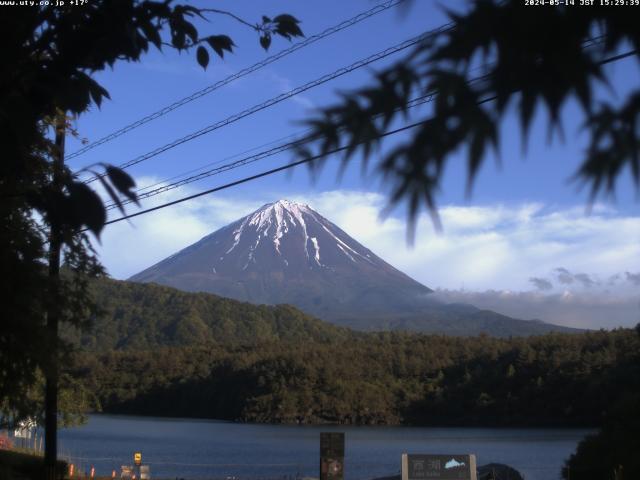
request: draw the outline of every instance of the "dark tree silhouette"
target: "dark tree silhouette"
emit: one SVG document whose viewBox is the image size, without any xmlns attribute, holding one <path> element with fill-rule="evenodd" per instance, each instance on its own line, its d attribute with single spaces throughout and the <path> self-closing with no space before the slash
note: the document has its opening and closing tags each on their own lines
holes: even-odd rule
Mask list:
<svg viewBox="0 0 640 480">
<path fill-rule="evenodd" d="M 313 128 L 308 138 L 315 140 L 298 151 L 299 157 L 306 158 L 349 145 L 343 158 L 346 165 L 359 151 L 366 155 L 381 143 L 379 136 L 392 122 L 408 115 L 409 100 L 429 92 L 436 93 L 431 112 L 410 118 L 418 123 L 407 140 L 395 146 L 376 167 L 391 188 L 389 206 L 406 202 L 411 230 L 420 210 L 426 208 L 438 224 L 435 196 L 448 159 L 456 151 L 467 151 L 468 192 L 488 150 L 500 147 L 500 121 L 515 106 L 525 142 L 536 108 L 546 107 L 550 132 L 562 132 L 561 111 L 570 99 L 575 98 L 581 107 L 590 142 L 574 180 L 590 186 L 592 197 L 603 192 L 612 192 L 621 173 L 628 167 L 636 186 L 640 188 L 640 132 L 638 128 L 640 108 L 640 85 L 620 103 L 611 90 L 609 100 L 599 103 L 594 98 L 594 87 L 609 84 L 605 64 L 627 56 L 639 57 L 640 31 L 637 27 L 637 7 L 586 6 L 541 8 L 528 6 L 521 0 L 470 0 L 464 13 L 449 12 L 450 27 L 419 44 L 404 59 L 378 73 L 372 84 L 345 95 L 343 101 L 324 109 L 307 123 Z M 320 166 L 317 160 L 310 168 L 316 169 Z"/>
<path fill-rule="evenodd" d="M 47 378 L 46 424 L 47 436 L 45 459 L 48 466 L 47 476 L 53 478 L 56 452 L 55 429 L 59 355 L 58 322 L 65 321 L 80 325 L 93 308 L 87 290 L 86 275 L 99 275 L 102 270 L 93 252 L 85 230 L 99 237 L 106 220 L 105 208 L 99 196 L 64 165 L 64 138 L 69 130 L 68 117 L 81 114 L 93 104 L 99 107 L 109 93 L 91 77 L 96 73 L 121 61 L 139 61 L 150 47 L 194 51 L 197 61 L 204 69 L 210 63 L 210 50 L 220 57 L 233 50 L 234 44 L 229 36 L 221 34 L 200 35 L 193 21 L 197 18 L 206 19 L 216 15 L 229 15 L 257 32 L 261 46 L 267 50 L 274 35 L 289 39 L 302 35 L 297 19 L 286 13 L 269 19 L 266 15 L 254 25 L 226 11 L 196 8 L 170 1 L 96 0 L 77 6 L 3 6 L 0 27 L 3 34 L 3 57 L 0 63 L 0 142 L 3 152 L 0 168 L 0 242 L 1 300 L 5 313 L 0 331 L 0 406 L 17 418 L 33 412 L 34 405 L 26 401 L 25 388 L 32 386 L 39 368 Z M 113 201 L 122 209 L 121 199 L 136 200 L 133 180 L 123 171 L 106 163 L 91 168 Z M 60 249 L 67 267 L 67 275 L 59 275 Z"/>
</svg>

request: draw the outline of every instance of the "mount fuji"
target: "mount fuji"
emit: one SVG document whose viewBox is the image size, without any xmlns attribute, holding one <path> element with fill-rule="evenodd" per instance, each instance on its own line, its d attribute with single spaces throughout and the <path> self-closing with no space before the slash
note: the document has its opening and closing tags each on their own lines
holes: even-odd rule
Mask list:
<svg viewBox="0 0 640 480">
<path fill-rule="evenodd" d="M 254 212 L 216 231 L 184 249 L 132 277 L 130 281 L 156 283 L 192 292 L 207 292 L 256 304 L 291 304 L 324 320 L 364 330 L 403 329 L 461 334 L 472 334 L 489 330 L 508 335 L 539 333 L 563 328 L 540 322 L 516 320 L 493 312 L 480 310 L 470 305 L 446 305 L 430 298 L 431 289 L 414 280 L 387 263 L 307 205 L 280 200 L 263 206 Z"/>
<path fill-rule="evenodd" d="M 205 237 L 196 243 L 132 277 L 132 281 L 158 283 L 189 291 L 203 291 L 253 303 L 264 304 L 289 303 L 322 318 L 332 317 L 357 310 L 375 312 L 401 310 L 419 306 L 431 290 L 394 268 L 353 239 L 338 227 L 306 205 L 281 200 L 262 207 L 253 213 Z"/>
</svg>

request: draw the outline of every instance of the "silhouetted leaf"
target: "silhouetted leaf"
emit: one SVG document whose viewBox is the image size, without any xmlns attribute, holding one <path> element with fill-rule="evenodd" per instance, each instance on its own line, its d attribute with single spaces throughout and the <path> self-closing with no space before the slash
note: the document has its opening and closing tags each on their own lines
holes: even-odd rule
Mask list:
<svg viewBox="0 0 640 480">
<path fill-rule="evenodd" d="M 521 129 L 523 136 L 523 147 L 527 145 L 529 130 L 530 123 L 533 117 L 534 111 L 535 113 L 536 100 L 535 96 L 530 92 L 528 90 L 524 90 L 521 95 L 520 108 L 520 119 Z"/>
<path fill-rule="evenodd" d="M 68 199 L 69 205 L 69 214 L 66 219 L 72 227 L 79 228 L 84 225 L 97 237 L 99 237 L 106 221 L 106 212 L 101 199 L 89 186 L 82 182 L 72 181 L 66 185 L 69 195 Z"/>
<path fill-rule="evenodd" d="M 149 22 L 141 22 L 139 26 L 145 35 L 147 39 L 155 45 L 160 50 L 162 45 L 161 38 L 160 34 L 158 29 Z"/>
<path fill-rule="evenodd" d="M 136 186 L 134 180 L 124 171 L 116 167 L 110 165 L 106 165 L 105 168 L 107 174 L 110 180 L 117 190 L 120 193 L 124 195 L 130 200 L 138 204 L 137 194 L 131 190 Z"/>
<path fill-rule="evenodd" d="M 91 99 L 90 94 L 90 86 L 86 80 L 86 76 L 83 72 L 79 72 L 71 78 L 63 85 L 61 85 L 57 92 L 58 99 L 57 104 L 60 105 L 63 110 L 68 110 L 74 113 L 80 113 L 84 111 L 88 108 Z"/>
<path fill-rule="evenodd" d="M 206 48 L 202 46 L 198 46 L 197 51 L 197 55 L 196 53 L 198 63 L 204 68 L 205 70 L 209 62 L 209 54 L 206 49 Z"/>
<path fill-rule="evenodd" d="M 181 50 L 185 48 L 186 46 L 186 36 L 184 32 L 180 30 L 173 30 L 172 33 L 172 44 L 176 49 Z"/>
<path fill-rule="evenodd" d="M 113 189 L 111 185 L 105 180 L 104 176 L 100 175 L 96 173 L 96 177 L 101 183 L 116 206 L 123 215 L 125 214 L 125 210 L 119 197 Z"/>
<path fill-rule="evenodd" d="M 226 35 L 213 35 L 206 38 L 206 40 L 210 46 L 216 53 L 219 57 L 224 58 L 224 51 L 232 52 L 235 45 L 230 37 Z"/>
<path fill-rule="evenodd" d="M 103 96 L 109 99 L 111 98 L 107 90 L 100 85 L 94 80 L 87 76 L 87 83 L 91 97 L 98 107 L 100 108 Z"/>
<path fill-rule="evenodd" d="M 264 50 L 268 50 L 270 46 L 271 42 L 271 36 L 269 33 L 265 33 L 265 34 L 261 36 L 259 40 L 261 45 Z"/>
<path fill-rule="evenodd" d="M 293 37 L 304 36 L 302 31 L 298 25 L 300 23 L 299 20 L 292 16 L 287 14 L 282 14 L 275 17 L 273 21 L 276 25 L 275 32 L 284 37 L 290 40 Z"/>
<path fill-rule="evenodd" d="M 193 44 L 195 44 L 198 40 L 198 34 L 197 30 L 193 24 L 187 21 L 183 20 L 179 23 L 179 25 L 181 29 L 190 39 Z"/>
<path fill-rule="evenodd" d="M 199 16 L 201 18 L 205 19 L 207 18 L 203 16 L 201 11 L 197 8 L 189 5 L 178 5 L 175 7 L 175 11 L 179 12 L 179 13 L 187 16 L 192 17 L 195 15 Z"/>
</svg>

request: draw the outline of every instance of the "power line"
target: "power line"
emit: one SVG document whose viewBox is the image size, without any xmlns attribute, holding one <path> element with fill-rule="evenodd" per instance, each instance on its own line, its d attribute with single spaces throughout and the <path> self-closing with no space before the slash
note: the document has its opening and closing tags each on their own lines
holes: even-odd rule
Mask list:
<svg viewBox="0 0 640 480">
<path fill-rule="evenodd" d="M 449 23 L 422 34 L 378 53 L 335 71 L 297 88 L 261 103 L 193 133 L 122 164 L 118 166 L 123 169 L 137 164 L 182 144 L 230 124 L 252 114 L 288 99 L 298 94 L 334 79 L 362 67 L 412 46 L 432 37 L 451 29 L 454 23 Z M 585 47 L 590 47 L 603 42 L 603 36 L 586 40 Z M 90 183 L 98 179 L 98 175 L 89 179 L 84 183 Z M 405 0 L 397 0 L 398 4 Z M 628 56 L 635 52 L 624 54 Z"/>
<path fill-rule="evenodd" d="M 220 173 L 237 168 L 291 149 L 295 146 L 304 144 L 313 140 L 304 136 L 312 129 L 291 134 L 219 160 L 168 178 L 136 190 L 138 200 L 148 198 Z M 225 161 L 256 150 L 260 148 L 270 146 L 286 139 L 298 137 L 298 140 L 279 145 L 275 148 L 269 149 L 222 166 L 199 173 L 169 184 L 167 182 L 177 178 L 185 177 L 191 173 L 203 170 L 208 166 L 217 165 Z M 407 102 L 406 108 L 410 109 L 431 101 L 437 92 L 430 92 L 426 94 L 412 99 Z M 487 76 L 480 76 L 470 80 L 469 84 L 484 80 Z M 114 201 L 106 205 L 106 209 L 109 210 L 119 207 Z M 120 207 L 129 204 L 134 201 L 126 199 L 120 202 Z"/>
<path fill-rule="evenodd" d="M 139 200 L 151 197 L 212 176 L 267 158 L 313 140 L 303 136 L 308 130 L 304 132 L 299 132 L 245 151 L 226 158 L 183 173 L 137 190 Z M 225 165 L 196 174 L 175 182 L 167 184 L 170 180 L 182 177 L 194 172 L 202 170 L 208 166 L 219 164 L 226 160 L 248 153 L 262 147 L 272 145 L 286 138 L 298 137 L 299 140 L 286 143 Z M 412 108 L 432 100 L 436 92 L 431 92 L 425 95 L 410 100 L 407 104 L 407 108 Z M 587 39 L 583 44 L 583 48 L 590 48 L 603 42 L 604 36 Z M 601 65 L 625 58 L 635 53 L 636 50 L 602 60 Z M 482 75 L 471 79 L 468 83 L 474 83 L 485 80 L 486 76 Z M 119 206 L 112 202 L 106 206 L 107 211 Z M 121 202 L 121 206 L 132 203 L 132 200 L 125 200 Z"/>
<path fill-rule="evenodd" d="M 450 23 L 412 38 L 365 58 L 316 79 L 303 85 L 233 115 L 190 134 L 182 137 L 156 149 L 117 166 L 124 169 L 143 162 L 175 147 L 230 124 L 279 103 L 303 92 L 389 56 L 418 44 L 450 28 Z M 95 181 L 100 177 L 94 176 L 84 183 L 90 183 Z"/>
<path fill-rule="evenodd" d="M 353 148 L 354 144 L 336 148 L 324 153 L 268 170 L 233 182 L 185 197 L 160 205 L 134 213 L 120 217 L 116 219 L 105 222 L 105 226 L 165 208 L 212 193 L 223 190 L 242 184 L 305 164 L 312 162 L 321 158 Z M 372 138 L 379 139 L 405 131 L 416 127 L 425 123 L 430 120 L 423 120 L 418 122 L 411 124 L 383 133 Z M 356 143 L 355 145 L 359 145 L 371 139 L 369 138 Z"/>
<path fill-rule="evenodd" d="M 95 141 L 68 155 L 66 159 L 71 159 L 125 134 L 143 125 L 167 114 L 230 83 L 267 66 L 297 51 L 333 34 L 350 27 L 362 21 L 402 3 L 405 0 L 389 0 L 325 30 L 318 34 L 309 37 L 265 59 L 202 89 L 134 122 L 123 127 Z"/>
<path fill-rule="evenodd" d="M 211 162 L 200 167 L 190 170 L 136 190 L 138 200 L 148 198 L 220 173 L 237 168 L 291 149 L 296 146 L 315 140 L 305 136 L 311 129 L 307 130 L 291 134 L 242 152 L 238 153 L 217 161 Z M 272 145 L 287 139 L 297 137 L 297 140 L 278 145 L 278 146 L 221 166 L 187 177 L 189 174 L 203 170 L 208 166 L 217 165 L 225 161 L 256 150 L 260 148 Z M 406 109 L 410 109 L 428 102 L 432 101 L 437 92 L 430 92 L 426 94 L 412 99 L 407 102 Z M 484 80 L 487 77 L 483 75 L 470 80 L 469 84 Z M 110 202 L 105 209 L 110 210 L 119 206 L 114 202 Z M 126 198 L 120 202 L 121 207 L 134 202 Z M 186 177 L 173 183 L 166 183 L 180 177 Z"/>
<path fill-rule="evenodd" d="M 140 193 L 153 188 L 165 186 L 169 181 L 174 180 L 205 169 L 210 166 L 217 165 L 225 161 L 231 160 L 235 158 L 255 151 L 267 147 L 274 145 L 280 142 L 298 137 L 301 138 L 303 134 L 299 132 L 295 133 L 292 133 L 271 141 L 262 144 L 235 154 L 226 157 L 186 171 L 168 178 L 140 188 L 136 190 L 136 194 L 140 194 Z"/>
<path fill-rule="evenodd" d="M 242 184 L 305 164 L 309 163 L 324 157 L 350 149 L 372 139 L 379 139 L 405 131 L 427 123 L 431 119 L 426 119 L 362 140 L 354 144 L 350 144 L 301 160 L 278 167 L 232 182 L 166 203 L 112 220 L 105 222 L 105 226 L 165 208 L 212 193 L 223 190 Z M 638 50 L 634 49 L 624 53 L 603 59 L 598 63 L 602 65 L 620 60 L 638 54 Z M 484 99 L 479 102 L 481 104 L 495 100 L 497 97 L 493 96 Z M 427 94 L 432 97 L 437 93 Z M 473 81 L 479 80 L 483 77 L 472 80 Z"/>
<path fill-rule="evenodd" d="M 291 149 L 300 143 L 300 141 L 293 141 L 242 159 L 201 173 L 170 184 L 161 186 L 152 190 L 138 194 L 138 200 L 140 200 L 154 196 L 214 175 L 215 175 L 267 158 Z M 105 207 L 107 211 L 119 206 L 114 202 Z M 129 199 L 121 201 L 121 206 L 133 203 Z"/>
<path fill-rule="evenodd" d="M 302 133 L 290 135 L 289 137 L 296 135 L 299 139 L 279 145 L 270 149 L 262 151 L 233 162 L 196 174 L 175 182 L 167 184 L 160 182 L 154 185 L 160 184 L 162 186 L 140 193 L 143 189 L 137 190 L 138 200 L 144 199 L 158 195 L 191 183 L 241 167 L 278 154 L 309 142 L 313 141 L 315 138 L 302 137 Z M 423 104 L 432 101 L 435 95 L 435 91 L 419 97 L 415 98 L 408 102 L 407 107 L 409 109 Z M 106 206 L 106 210 L 111 210 L 115 208 L 119 208 L 118 204 L 112 202 Z M 132 203 L 134 201 L 126 199 L 120 202 L 120 207 Z"/>
</svg>

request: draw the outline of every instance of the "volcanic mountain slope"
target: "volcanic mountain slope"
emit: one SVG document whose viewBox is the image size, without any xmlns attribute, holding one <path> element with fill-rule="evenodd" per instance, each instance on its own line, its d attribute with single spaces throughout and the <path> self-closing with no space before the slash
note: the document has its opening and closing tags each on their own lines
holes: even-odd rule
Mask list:
<svg viewBox="0 0 640 480">
<path fill-rule="evenodd" d="M 468 305 L 455 304 L 447 305 L 430 298 L 431 290 L 388 264 L 331 222 L 306 205 L 281 200 L 262 207 L 253 213 L 203 238 L 196 243 L 130 278 L 134 282 L 152 282 L 194 292 L 207 292 L 256 304 L 290 304 L 322 319 L 360 330 L 389 330 L 397 329 L 471 336 L 483 332 L 500 336 L 539 334 L 554 330 L 573 330 L 539 322 L 518 320 Z"/>
<path fill-rule="evenodd" d="M 255 212 L 213 233 L 165 260 L 133 276 L 130 280 L 141 282 L 155 282 L 188 291 L 204 291 L 235 299 L 261 304 L 289 303 L 305 311 L 326 319 L 353 312 L 384 312 L 413 310 L 419 307 L 431 290 L 400 272 L 353 239 L 338 227 L 306 205 L 281 200 L 264 206 Z"/>
</svg>

